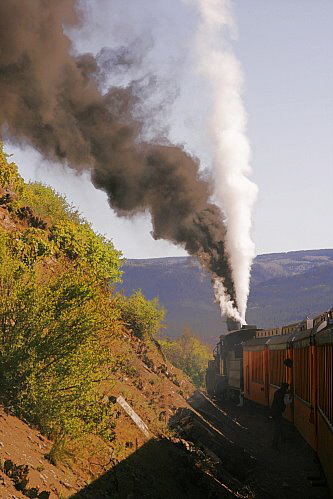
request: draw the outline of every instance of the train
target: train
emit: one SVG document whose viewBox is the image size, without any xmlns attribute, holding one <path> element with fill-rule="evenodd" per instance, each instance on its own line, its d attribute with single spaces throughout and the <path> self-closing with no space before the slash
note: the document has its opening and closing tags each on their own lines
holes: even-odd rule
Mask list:
<svg viewBox="0 0 333 499">
<path fill-rule="evenodd" d="M 206 373 L 206 390 L 209 395 L 217 398 L 226 397 L 235 399 L 240 406 L 247 399 L 260 405 L 270 407 L 276 390 L 285 382 L 289 383 L 292 396 L 292 403 L 286 407 L 284 417 L 292 423 L 316 453 L 323 469 L 333 496 L 333 308 L 315 317 L 280 327 L 262 330 L 254 325 L 246 325 L 221 336 L 213 352 L 213 360 L 209 361 Z"/>
</svg>

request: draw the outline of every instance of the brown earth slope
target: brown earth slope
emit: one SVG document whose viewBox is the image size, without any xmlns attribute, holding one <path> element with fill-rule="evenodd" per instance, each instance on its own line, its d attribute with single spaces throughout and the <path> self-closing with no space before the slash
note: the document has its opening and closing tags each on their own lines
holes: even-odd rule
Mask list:
<svg viewBox="0 0 333 499">
<path fill-rule="evenodd" d="M 128 498 L 140 499 L 199 498 L 236 498 L 277 499 L 281 498 L 328 499 L 330 495 L 326 486 L 312 487 L 307 476 L 320 474 L 313 452 L 291 426 L 287 425 L 287 439 L 280 453 L 273 452 L 270 447 L 272 432 L 271 423 L 265 411 L 252 406 L 239 408 L 229 403 L 218 405 L 198 391 L 189 397 L 193 389 L 186 377 L 165 362 L 156 348 L 128 335 L 127 340 L 121 341 L 118 347 L 126 349 L 129 360 L 126 371 L 123 365 L 115 375 L 114 384 L 108 388 L 111 397 L 123 396 L 147 425 L 150 435 L 146 437 L 119 405 L 115 403 L 117 425 L 115 439 L 108 447 L 97 439 L 80 443 L 80 453 L 59 455 L 56 466 L 49 462 L 48 454 L 52 451 L 52 442 L 46 439 L 36 430 L 14 417 L 1 412 L 0 423 L 0 455 L 1 461 L 0 498 L 21 498 L 28 497 L 15 488 L 15 481 L 4 472 L 5 461 L 10 460 L 17 465 L 29 465 L 27 489 L 37 487 L 42 491 L 49 491 L 51 499 L 70 497 L 77 499 Z"/>
<path fill-rule="evenodd" d="M 51 491 L 50 497 L 65 497 L 128 456 L 149 440 L 115 400 L 121 394 L 149 428 L 150 437 L 162 435 L 169 436 L 167 422 L 179 407 L 187 407 L 186 399 L 194 388 L 185 375 L 165 361 L 154 344 L 146 343 L 126 332 L 113 340 L 113 348 L 118 361 L 118 366 L 111 379 L 100 386 L 106 397 L 110 397 L 110 404 L 114 403 L 115 437 L 112 443 L 107 446 L 100 438 L 94 437 L 69 444 L 65 450 L 57 450 L 51 454 L 60 467 L 56 468 L 46 458 L 52 447 L 52 442 L 43 437 L 39 432 L 13 416 L 1 410 L 0 425 L 0 454 L 2 471 L 6 460 L 11 460 L 16 465 L 29 465 L 29 487 L 39 486 L 43 490 Z M 13 482 L 6 474 L 2 473 L 3 482 L 0 497 L 12 497 L 13 490 Z M 17 497 L 24 497 L 17 492 Z"/>
<path fill-rule="evenodd" d="M 183 373 L 166 362 L 154 343 L 144 342 L 127 333 L 114 341 L 114 350 L 119 358 L 119 366 L 111 383 L 107 381 L 101 388 L 114 405 L 114 414 L 116 422 L 114 441 L 109 446 L 96 437 L 70 444 L 65 450 L 52 450 L 52 443 L 25 423 L 2 411 L 0 421 L 0 451 L 1 465 L 0 498 L 38 497 L 30 492 L 34 487 L 50 492 L 50 498 L 64 497 L 155 497 L 252 497 L 241 483 L 239 474 L 233 476 L 234 466 L 222 470 L 217 467 L 216 455 L 209 448 L 209 438 L 205 443 L 199 439 L 191 441 L 179 438 L 179 430 L 171 428 L 170 422 L 177 424 L 179 414 L 196 414 L 186 401 L 195 389 Z M 15 478 L 5 470 L 9 460 L 16 466 L 27 465 L 29 483 L 25 485 L 23 492 L 15 488 Z M 149 437 L 143 433 L 115 400 L 122 395 L 148 427 Z M 229 455 L 233 455 L 247 463 L 252 461 L 240 446 L 233 446 L 232 442 L 225 441 Z M 196 417 L 206 433 L 204 419 L 197 413 Z M 56 464 L 50 464 L 50 454 Z M 208 433 L 214 430 L 210 426 Z"/>
</svg>

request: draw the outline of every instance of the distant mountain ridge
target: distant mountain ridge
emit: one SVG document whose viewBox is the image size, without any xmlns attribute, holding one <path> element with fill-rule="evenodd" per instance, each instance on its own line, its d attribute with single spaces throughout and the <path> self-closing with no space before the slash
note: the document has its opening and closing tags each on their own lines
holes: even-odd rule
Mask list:
<svg viewBox="0 0 333 499">
<path fill-rule="evenodd" d="M 250 293 L 247 314 L 247 322 L 262 327 L 273 327 L 301 320 L 308 315 L 316 314 L 333 306 L 333 249 L 321 249 L 257 255 L 252 268 Z M 209 275 L 202 270 L 196 259 L 189 257 L 169 257 L 163 258 L 140 260 L 127 260 L 124 266 L 123 284 L 125 293 L 129 294 L 135 289 L 141 288 L 148 299 L 158 296 L 161 302 L 167 309 L 167 324 L 166 333 L 171 336 L 177 336 L 185 325 L 189 325 L 199 336 L 210 343 L 214 343 L 217 338 L 226 328 L 225 321 L 221 319 L 219 309 L 215 303 Z"/>
</svg>

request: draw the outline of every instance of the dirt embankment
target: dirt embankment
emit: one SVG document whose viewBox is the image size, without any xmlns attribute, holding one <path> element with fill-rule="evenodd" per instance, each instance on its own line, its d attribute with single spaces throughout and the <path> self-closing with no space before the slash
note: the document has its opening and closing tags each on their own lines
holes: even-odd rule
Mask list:
<svg viewBox="0 0 333 499">
<path fill-rule="evenodd" d="M 26 423 L 11 415 L 6 413 L 1 408 L 0 413 L 0 457 L 1 461 L 0 480 L 0 497 L 4 499 L 11 498 L 24 498 L 28 497 L 21 490 L 38 489 L 38 494 L 44 491 L 50 492 L 50 498 L 65 497 L 84 485 L 83 481 L 68 468 L 64 466 L 53 466 L 47 458 L 52 448 L 52 442 L 47 439 L 36 430 L 29 427 Z M 38 497 L 33 492 L 29 492 L 30 497 Z"/>
<path fill-rule="evenodd" d="M 37 431 L 8 413 L 1 411 L 0 424 L 0 469 L 1 473 L 0 488 L 0 497 L 38 497 L 42 499 L 71 496 L 111 470 L 117 470 L 117 477 L 121 466 L 138 460 L 144 462 L 144 469 L 138 478 L 139 468 L 135 463 L 125 475 L 133 477 L 133 483 L 141 482 L 139 498 L 151 493 L 155 496 L 168 494 L 171 489 L 176 497 L 181 497 L 188 489 L 202 490 L 193 484 L 198 474 L 203 478 L 203 491 L 207 490 L 207 475 L 198 469 L 206 458 L 202 451 L 186 441 L 180 440 L 168 423 L 181 410 L 191 408 L 186 401 L 196 389 L 185 374 L 173 367 L 164 357 L 156 342 L 152 340 L 142 341 L 124 328 L 119 328 L 110 339 L 112 356 L 105 372 L 105 381 L 96 380 L 103 403 L 112 406 L 114 438 L 107 445 L 102 439 L 95 436 L 84 437 L 79 440 L 55 445 Z M 47 237 L 49 229 L 49 219 L 39 219 L 28 206 L 15 210 L 12 205 L 16 193 L 6 191 L 0 187 L 0 228 L 14 236 L 31 227 L 43 229 Z M 119 403 L 119 396 L 140 417 L 147 431 L 142 431 Z M 169 473 L 155 483 L 150 468 L 169 462 Z M 42 261 L 48 271 L 57 273 L 57 259 L 51 256 Z M 125 493 L 127 487 L 115 485 L 112 495 Z M 100 492 L 93 492 L 93 497 L 99 497 Z M 137 494 L 137 484 L 133 493 Z M 156 477 L 160 476 L 156 469 Z"/>
<path fill-rule="evenodd" d="M 115 424 L 115 439 L 108 445 L 95 436 L 69 444 L 64 448 L 54 448 L 53 443 L 24 422 L 1 410 L 0 417 L 0 457 L 1 461 L 0 484 L 0 498 L 25 497 L 36 497 L 43 491 L 49 492 L 51 499 L 58 497 L 69 497 L 109 470 L 114 468 L 154 442 L 167 442 L 173 447 L 184 447 L 178 440 L 172 443 L 173 434 L 168 425 L 170 418 L 181 408 L 189 407 L 186 401 L 195 388 L 184 374 L 169 364 L 153 342 L 145 342 L 125 331 L 113 340 L 113 349 L 116 360 L 116 368 L 109 379 L 101 384 L 100 389 L 104 395 L 107 403 L 112 404 Z M 123 397 L 148 428 L 149 436 L 145 435 L 116 400 L 119 396 Z M 178 452 L 188 454 L 185 449 Z"/>
<path fill-rule="evenodd" d="M 29 488 L 39 487 L 39 491 L 50 491 L 50 497 L 84 499 L 115 498 L 154 499 L 185 498 L 240 498 L 277 499 L 281 498 L 326 499 L 330 497 L 327 487 L 323 485 L 313 488 L 308 477 L 319 475 L 320 471 L 313 452 L 291 426 L 286 424 L 286 441 L 279 453 L 271 450 L 272 425 L 265 411 L 252 407 L 239 408 L 230 404 L 218 405 L 200 392 L 196 392 L 187 400 L 178 392 L 182 390 L 166 377 L 165 384 L 161 372 L 153 373 L 157 367 L 155 363 L 150 367 L 137 356 L 137 373 L 131 377 L 123 375 L 113 387 L 113 394 L 127 391 L 127 399 L 149 428 L 149 438 L 144 435 L 120 406 L 115 440 L 109 448 L 98 446 L 96 442 L 79 457 L 64 460 L 67 464 L 52 465 L 46 458 L 53 444 L 26 424 L 14 417 L 1 412 L 0 423 L 0 450 L 2 469 L 5 461 L 9 459 L 16 464 L 25 464 L 29 466 Z M 15 488 L 15 481 L 2 470 L 0 477 L 0 498 L 23 498 L 28 496 Z M 152 400 L 151 386 L 160 390 Z M 130 343 L 131 347 L 142 348 L 136 340 Z M 150 408 L 145 412 L 145 403 Z M 140 386 L 133 388 L 140 380 Z M 166 411 L 168 422 L 164 421 Z M 140 363 L 145 374 L 139 369 Z M 172 385 L 176 387 L 174 395 Z"/>
<path fill-rule="evenodd" d="M 0 498 L 37 497 L 41 492 L 40 499 L 46 499 L 48 491 L 50 499 L 67 497 L 114 498 L 189 498 L 252 497 L 251 491 L 243 483 L 252 467 L 252 457 L 240 447 L 235 445 L 217 428 L 187 402 L 196 389 L 184 374 L 169 364 L 153 342 L 144 342 L 125 332 L 114 339 L 113 347 L 118 360 L 113 376 L 101 385 L 101 389 L 109 403 L 114 404 L 115 436 L 114 441 L 107 445 L 96 437 L 73 443 L 65 449 L 54 449 L 51 442 L 34 429 L 11 415 L 1 412 L 0 423 L 0 453 L 1 463 Z M 148 428 L 149 435 L 145 435 L 117 401 L 118 396 L 123 397 Z M 57 464 L 50 464 L 50 454 Z M 242 463 L 246 463 L 246 472 L 242 471 Z M 17 474 L 22 479 L 18 483 Z"/>
</svg>

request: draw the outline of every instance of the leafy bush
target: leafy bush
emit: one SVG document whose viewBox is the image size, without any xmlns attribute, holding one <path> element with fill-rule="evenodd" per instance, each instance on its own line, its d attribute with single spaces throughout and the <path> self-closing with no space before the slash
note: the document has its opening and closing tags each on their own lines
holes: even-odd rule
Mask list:
<svg viewBox="0 0 333 499">
<path fill-rule="evenodd" d="M 8 164 L 6 155 L 0 149 L 0 185 L 12 193 L 4 201 L 14 215 L 31 226 L 27 229 L 8 233 L 0 229 L 0 365 L 1 401 L 20 417 L 24 417 L 58 442 L 68 437 L 73 437 L 92 432 L 108 440 L 113 438 L 112 406 L 103 402 L 99 392 L 100 380 L 105 379 L 113 368 L 113 358 L 111 350 L 112 335 L 121 325 L 119 307 L 113 300 L 106 282 L 120 280 L 120 252 L 116 251 L 110 241 L 94 233 L 90 227 L 68 203 L 65 198 L 55 193 L 51 188 L 36 183 L 25 185 L 18 173 L 16 165 Z M 46 265 L 45 257 L 55 255 L 60 261 Z M 47 229 L 45 218 L 52 227 Z"/>
<path fill-rule="evenodd" d="M 200 387 L 204 384 L 205 374 L 208 362 L 212 357 L 210 348 L 193 335 L 190 328 L 186 327 L 180 337 L 174 340 L 169 339 L 159 341 L 162 347 L 162 349 L 167 358 L 171 362 L 177 367 L 183 370 L 191 379 L 196 386 Z"/>
<path fill-rule="evenodd" d="M 30 228 L 20 233 L 18 232 L 11 235 L 11 245 L 12 251 L 19 259 L 23 263 L 28 266 L 33 266 L 39 258 L 43 258 L 52 255 L 54 252 L 54 246 L 49 241 L 45 233 L 42 229 Z"/>
<path fill-rule="evenodd" d="M 71 220 L 78 224 L 85 222 L 77 210 L 67 201 L 66 197 L 56 192 L 50 187 L 38 182 L 32 182 L 25 185 L 20 200 L 23 206 L 29 206 L 37 216 L 44 219 L 47 218 L 52 224 L 64 220 Z"/>
<path fill-rule="evenodd" d="M 16 193 L 16 195 L 20 195 L 23 191 L 24 187 L 24 182 L 22 178 L 18 173 L 18 169 L 15 163 L 8 163 L 7 158 L 8 156 L 4 153 L 2 144 L 0 142 L 0 184 L 3 188 L 11 191 Z"/>
<path fill-rule="evenodd" d="M 15 222 L 20 221 L 14 231 L 7 233 L 0 228 L 0 401 L 19 416 L 38 426 L 42 431 L 56 440 L 55 448 L 62 449 L 67 437 L 75 438 L 87 433 L 95 433 L 109 442 L 113 437 L 112 405 L 103 402 L 101 384 L 119 364 L 119 357 L 112 352 L 112 337 L 125 323 L 141 338 L 154 337 L 161 327 L 165 312 L 156 299 L 148 301 L 139 290 L 128 299 L 121 295 L 113 296 L 109 285 L 121 279 L 121 253 L 115 249 L 111 241 L 95 233 L 65 198 L 57 194 L 50 188 L 38 183 L 24 184 L 14 164 L 8 164 L 6 156 L 0 147 L 0 184 L 5 190 L 2 202 Z"/>
<path fill-rule="evenodd" d="M 70 220 L 65 220 L 57 223 L 50 229 L 50 240 L 71 260 L 75 260 L 80 267 L 84 266 L 97 278 L 104 281 L 109 280 L 113 282 L 119 282 L 121 274 L 120 267 L 121 263 L 120 259 L 121 253 L 114 248 L 113 243 L 100 235 L 96 235 L 90 227 L 86 224 L 78 225 Z"/>
<path fill-rule="evenodd" d="M 35 269 L 25 268 L 11 254 L 7 246 L 8 238 L 2 234 L 0 242 L 0 378 L 2 387 L 1 394 L 2 401 L 19 415 L 36 424 L 46 433 L 54 437 L 61 438 L 65 435 L 75 436 L 88 432 L 95 432 L 106 438 L 112 438 L 111 409 L 103 404 L 99 397 L 95 381 L 106 375 L 106 363 L 110 364 L 110 348 L 106 347 L 110 342 L 110 333 L 117 326 L 119 313 L 116 307 L 111 307 L 110 298 L 94 282 L 90 282 L 82 271 L 70 269 L 54 276 L 46 276 L 44 270 L 37 265 Z M 107 331 L 108 341 L 103 340 Z"/>
<path fill-rule="evenodd" d="M 141 290 L 136 290 L 128 299 L 122 295 L 119 295 L 118 298 L 121 309 L 122 317 L 125 323 L 133 332 L 136 336 L 142 339 L 146 339 L 150 337 L 154 337 L 160 330 L 163 325 L 163 321 L 165 317 L 165 309 L 161 307 L 157 298 L 148 301 L 144 296 Z"/>
</svg>

